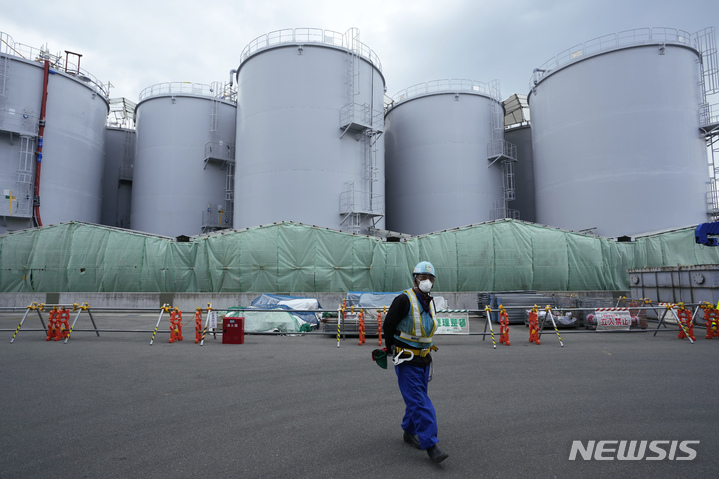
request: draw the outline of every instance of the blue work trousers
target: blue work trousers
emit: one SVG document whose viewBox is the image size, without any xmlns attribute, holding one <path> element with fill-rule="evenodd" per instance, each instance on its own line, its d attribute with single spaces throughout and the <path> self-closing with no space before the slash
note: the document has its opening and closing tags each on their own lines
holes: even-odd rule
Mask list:
<svg viewBox="0 0 719 479">
<path fill-rule="evenodd" d="M 428 395 L 428 387 L 430 366 L 418 366 L 405 363 L 395 366 L 400 391 L 406 405 L 406 409 L 402 424 L 403 430 L 410 434 L 416 434 L 419 438 L 421 449 L 428 449 L 438 442 L 437 433 L 438 433 L 435 409 Z"/>
</svg>

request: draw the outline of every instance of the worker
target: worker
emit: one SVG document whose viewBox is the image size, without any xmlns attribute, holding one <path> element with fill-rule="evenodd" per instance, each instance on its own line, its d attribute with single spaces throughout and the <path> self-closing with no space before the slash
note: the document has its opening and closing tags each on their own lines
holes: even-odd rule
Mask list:
<svg viewBox="0 0 719 479">
<path fill-rule="evenodd" d="M 426 450 L 431 460 L 437 463 L 444 461 L 449 455 L 438 448 L 438 431 L 435 409 L 428 395 L 428 384 L 431 379 L 432 359 L 430 351 L 438 349 L 433 345 L 433 335 L 438 327 L 433 300 L 429 294 L 435 281 L 435 270 L 432 264 L 423 260 L 413 269 L 413 287 L 399 295 L 394 299 L 385 318 L 383 328 L 388 354 L 394 354 L 393 361 L 400 391 L 406 406 L 405 414 L 402 423 L 404 441 L 418 449 Z"/>
</svg>

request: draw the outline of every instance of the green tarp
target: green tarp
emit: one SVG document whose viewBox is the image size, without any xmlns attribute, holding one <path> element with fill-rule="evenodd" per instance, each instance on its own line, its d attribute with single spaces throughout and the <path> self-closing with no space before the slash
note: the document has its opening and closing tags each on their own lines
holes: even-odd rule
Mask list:
<svg viewBox="0 0 719 479">
<path fill-rule="evenodd" d="M 394 242 L 301 224 L 288 222 L 198 237 L 187 243 L 126 230 L 73 222 L 9 233 L 0 237 L 0 292 L 219 292 L 296 293 L 361 291 L 400 291 L 410 282 L 410 271 L 419 260 L 430 260 L 439 272 L 434 290 L 448 292 L 527 290 L 552 291 L 626 290 L 630 288 L 627 269 L 638 268 L 719 263 L 719 249 L 694 244 L 694 227 L 638 238 L 633 242 L 620 242 L 514 220 L 499 220 Z"/>
</svg>

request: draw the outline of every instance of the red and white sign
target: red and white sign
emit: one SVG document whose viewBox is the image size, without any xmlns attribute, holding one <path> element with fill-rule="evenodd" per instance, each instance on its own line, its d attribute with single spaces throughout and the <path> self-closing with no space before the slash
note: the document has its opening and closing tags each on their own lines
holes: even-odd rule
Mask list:
<svg viewBox="0 0 719 479">
<path fill-rule="evenodd" d="M 595 310 L 594 322 L 595 321 L 597 331 L 629 330 L 632 324 L 632 319 L 628 308 L 599 308 Z"/>
</svg>

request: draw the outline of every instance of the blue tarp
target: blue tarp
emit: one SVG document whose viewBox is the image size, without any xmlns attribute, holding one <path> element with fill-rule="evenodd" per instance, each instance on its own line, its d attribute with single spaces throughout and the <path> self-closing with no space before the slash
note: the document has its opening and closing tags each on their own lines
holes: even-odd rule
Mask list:
<svg viewBox="0 0 719 479">
<path fill-rule="evenodd" d="M 392 292 L 388 293 L 384 292 L 372 292 L 350 291 L 345 295 L 345 307 L 348 308 L 352 307 L 365 309 L 374 308 L 381 308 L 385 306 L 389 307 L 396 296 L 402 293 L 400 292 Z"/>
<path fill-rule="evenodd" d="M 320 303 L 316 298 L 284 295 L 267 294 L 263 294 L 252 301 L 251 306 L 260 309 L 284 309 L 293 312 L 292 314 L 300 318 L 304 321 L 311 324 L 315 327 L 319 326 L 319 321 L 315 313 L 309 312 L 295 312 L 293 307 L 285 303 L 297 301 L 298 302 L 309 301 L 317 303 L 316 309 L 322 309 Z M 313 308 L 304 308 L 307 309 L 315 309 Z"/>
</svg>

